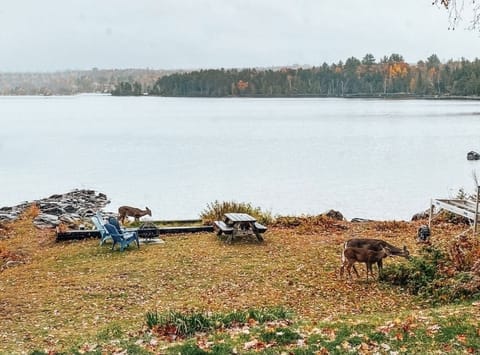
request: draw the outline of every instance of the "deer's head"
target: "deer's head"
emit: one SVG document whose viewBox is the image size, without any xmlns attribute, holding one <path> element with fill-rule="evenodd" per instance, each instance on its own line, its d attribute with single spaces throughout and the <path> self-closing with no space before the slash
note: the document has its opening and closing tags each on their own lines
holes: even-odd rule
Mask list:
<svg viewBox="0 0 480 355">
<path fill-rule="evenodd" d="M 150 216 L 152 216 L 151 210 L 147 207 L 145 207 L 146 209 L 147 214 Z"/>
</svg>

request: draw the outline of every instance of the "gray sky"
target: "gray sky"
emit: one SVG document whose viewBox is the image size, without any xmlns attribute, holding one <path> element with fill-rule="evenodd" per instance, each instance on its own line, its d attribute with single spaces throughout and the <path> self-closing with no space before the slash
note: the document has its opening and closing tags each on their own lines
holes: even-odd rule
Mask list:
<svg viewBox="0 0 480 355">
<path fill-rule="evenodd" d="M 431 5 L 433 0 L 329 0 L 80 0 L 17 0 L 3 2 L 0 8 L 0 71 L 52 71 L 69 69 L 114 68 L 148 68 L 160 69 L 274 66 L 301 64 L 319 65 L 324 62 L 331 63 L 354 56 L 360 59 L 367 53 L 372 53 L 377 59 L 398 52 L 409 62 L 414 63 L 434 53 L 443 61 L 464 57 L 471 60 L 480 55 L 480 38 L 479 33 L 465 30 L 467 22 L 461 23 L 455 31 L 448 31 L 449 23 L 446 11 Z"/>
</svg>

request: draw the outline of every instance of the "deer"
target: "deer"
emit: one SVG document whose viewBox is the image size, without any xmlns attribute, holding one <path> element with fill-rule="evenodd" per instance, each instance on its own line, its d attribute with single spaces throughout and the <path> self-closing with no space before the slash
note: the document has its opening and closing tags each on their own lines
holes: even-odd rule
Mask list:
<svg viewBox="0 0 480 355">
<path fill-rule="evenodd" d="M 372 267 L 373 263 L 377 263 L 387 256 L 391 255 L 391 250 L 387 247 L 382 248 L 380 251 L 376 251 L 364 248 L 352 247 L 348 247 L 343 250 L 342 258 L 343 262 L 340 271 L 340 277 L 343 277 L 345 267 L 346 267 L 350 279 L 351 277 L 351 269 L 356 262 L 363 262 L 366 264 L 367 272 L 367 282 L 368 280 L 369 272 L 373 279 L 373 272 Z M 358 274 L 354 268 L 356 273 L 358 278 Z"/>
<path fill-rule="evenodd" d="M 384 248 L 388 248 L 390 251 L 390 256 L 401 256 L 409 260 L 410 254 L 406 246 L 403 246 L 403 249 L 397 247 L 385 241 L 378 239 L 374 239 L 352 238 L 354 239 L 347 240 L 344 244 L 344 250 L 349 247 L 360 248 L 364 248 L 370 250 L 376 251 L 380 251 Z M 380 273 L 383 268 L 383 258 L 376 262 Z M 353 269 L 358 278 L 359 275 L 354 265 L 353 264 Z M 342 256 L 342 265 L 344 261 L 343 253 Z"/>
<path fill-rule="evenodd" d="M 118 210 L 119 215 L 119 219 L 121 222 L 123 224 L 126 217 L 130 216 L 135 218 L 135 222 L 136 220 L 138 222 L 140 217 L 142 217 L 146 215 L 152 216 L 151 210 L 147 207 L 146 206 L 144 211 L 138 208 L 127 206 L 120 206 Z"/>
</svg>

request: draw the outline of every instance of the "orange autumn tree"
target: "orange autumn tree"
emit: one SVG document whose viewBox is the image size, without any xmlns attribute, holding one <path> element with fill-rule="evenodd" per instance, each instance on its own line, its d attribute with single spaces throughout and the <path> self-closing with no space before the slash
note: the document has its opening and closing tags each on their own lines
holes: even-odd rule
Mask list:
<svg viewBox="0 0 480 355">
<path fill-rule="evenodd" d="M 408 78 L 410 70 L 410 66 L 406 63 L 401 55 L 396 54 L 392 54 L 389 58 L 385 57 L 382 60 L 382 70 L 384 78 L 384 94 L 391 91 L 398 92 L 408 92 L 410 87 Z"/>
<path fill-rule="evenodd" d="M 248 81 L 239 80 L 236 85 L 239 90 L 243 90 L 247 89 L 249 85 Z"/>
</svg>

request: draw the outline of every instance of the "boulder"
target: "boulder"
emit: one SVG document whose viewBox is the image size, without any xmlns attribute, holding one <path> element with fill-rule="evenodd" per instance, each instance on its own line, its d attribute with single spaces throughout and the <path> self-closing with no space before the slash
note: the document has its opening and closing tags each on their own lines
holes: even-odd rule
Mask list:
<svg viewBox="0 0 480 355">
<path fill-rule="evenodd" d="M 429 217 L 429 210 L 425 210 L 425 211 L 417 213 L 412 216 L 411 221 L 415 221 L 419 220 L 428 219 Z"/>
<path fill-rule="evenodd" d="M 326 216 L 331 218 L 334 219 L 342 221 L 345 219 L 342 213 L 338 211 L 332 209 L 325 213 Z"/>
<path fill-rule="evenodd" d="M 467 153 L 467 160 L 479 160 L 480 158 L 480 153 L 473 151 L 471 151 Z"/>
</svg>

